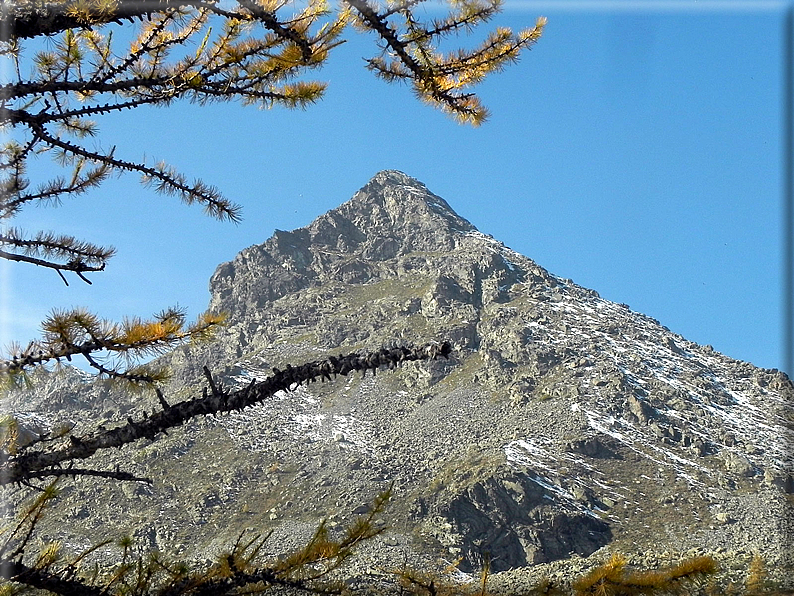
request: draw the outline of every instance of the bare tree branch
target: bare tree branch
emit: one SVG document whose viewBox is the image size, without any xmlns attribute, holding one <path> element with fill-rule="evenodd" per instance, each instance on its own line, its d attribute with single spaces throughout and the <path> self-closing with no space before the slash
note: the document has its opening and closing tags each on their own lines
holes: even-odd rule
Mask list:
<svg viewBox="0 0 794 596">
<path fill-rule="evenodd" d="M 67 444 L 9 457 L 0 464 L 0 485 L 14 484 L 30 478 L 33 473 L 39 478 L 65 462 L 88 458 L 98 451 L 131 443 L 143 438 L 154 440 L 159 433 L 178 426 L 199 415 L 213 415 L 224 412 L 238 411 L 259 404 L 279 391 L 289 391 L 304 383 L 320 380 L 331 380 L 331 376 L 347 375 L 355 371 L 375 371 L 382 366 L 393 368 L 404 362 L 420 360 L 431 360 L 441 357 L 447 358 L 451 352 L 451 345 L 445 342 L 441 344 L 433 343 L 418 348 L 406 347 L 385 349 L 367 354 L 353 353 L 346 355 L 308 363 L 295 367 L 288 365 L 285 371 L 274 369 L 274 374 L 261 382 L 253 382 L 246 388 L 232 392 L 227 392 L 217 387 L 208 395 L 206 390 L 202 396 L 175 404 L 139 421 L 129 419 L 126 425 L 110 430 L 97 432 L 73 438 Z"/>
</svg>

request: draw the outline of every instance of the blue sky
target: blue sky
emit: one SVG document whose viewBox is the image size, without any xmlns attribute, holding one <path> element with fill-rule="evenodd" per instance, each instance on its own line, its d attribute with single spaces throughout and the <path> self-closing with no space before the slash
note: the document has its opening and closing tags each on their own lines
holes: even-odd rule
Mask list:
<svg viewBox="0 0 794 596">
<path fill-rule="evenodd" d="M 134 176 L 115 179 L 90 195 L 67 201 L 60 207 L 31 209 L 17 221 L 25 230 L 50 229 L 117 247 L 119 253 L 89 287 L 75 278 L 67 288 L 53 271 L 0 262 L 2 344 L 37 337 L 37 325 L 53 307 L 85 306 L 106 317 L 146 316 L 177 303 L 196 316 L 209 304 L 208 281 L 216 266 L 249 245 L 262 243 L 277 229 L 295 229 L 346 200 L 380 169 L 399 169 L 420 180 L 480 229 L 553 272 L 656 319 L 682 336 L 762 367 L 783 368 L 783 222 L 782 170 L 783 59 L 782 34 L 786 2 L 684 0 L 680 2 L 509 1 L 494 23 L 523 29 L 541 15 L 549 18 L 542 40 L 517 64 L 490 79 L 478 89 L 493 116 L 480 129 L 463 126 L 416 100 L 407 87 L 384 84 L 364 69 L 361 57 L 375 54 L 372 38 L 353 32 L 318 77 L 331 83 L 324 101 L 304 111 L 259 110 L 226 103 L 201 108 L 187 103 L 159 109 L 146 109 L 98 120 L 104 145 L 117 144 L 117 157 L 164 159 L 188 175 L 219 186 L 229 198 L 243 205 L 244 221 L 238 225 L 207 219 L 198 209 L 141 188 Z"/>
</svg>

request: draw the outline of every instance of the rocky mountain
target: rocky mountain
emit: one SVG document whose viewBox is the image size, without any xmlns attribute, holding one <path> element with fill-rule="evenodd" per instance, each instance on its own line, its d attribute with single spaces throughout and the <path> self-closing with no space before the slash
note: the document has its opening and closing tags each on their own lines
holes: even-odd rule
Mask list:
<svg viewBox="0 0 794 596">
<path fill-rule="evenodd" d="M 761 553 L 778 580 L 794 588 L 794 457 L 794 386 L 784 373 L 753 367 L 687 340 L 650 318 L 559 277 L 479 231 L 421 183 L 398 171 L 379 172 L 349 201 L 294 232 L 277 231 L 266 243 L 248 248 L 217 269 L 210 282 L 211 308 L 229 313 L 229 324 L 216 343 L 182 347 L 163 358 L 175 375 L 164 393 L 174 400 L 200 393 L 205 363 L 228 386 L 241 386 L 289 363 L 297 364 L 332 354 L 399 344 L 449 340 L 455 348 L 451 359 L 412 364 L 390 372 L 302 386 L 256 409 L 197 422 L 158 440 L 103 457 L 102 466 L 120 465 L 154 479 L 153 486 L 80 481 L 64 488 L 58 516 L 45 530 L 76 550 L 122 530 L 134 533 L 139 545 L 195 558 L 212 557 L 248 527 L 274 531 L 266 546 L 278 554 L 308 536 L 322 517 L 341 524 L 393 483 L 395 496 L 386 519 L 390 529 L 362 552 L 356 573 L 382 575 L 410 560 L 459 562 L 461 572 L 475 572 L 487 556 L 497 581 L 512 587 L 545 576 L 565 575 L 566 565 L 581 569 L 617 550 L 646 563 L 667 562 L 689 553 L 714 552 L 726 573 L 746 568 L 752 553 Z M 10 393 L 4 400 L 34 434 L 68 418 L 84 430 L 157 407 L 155 396 L 130 396 L 75 371 L 40 375 L 34 389 Z"/>
</svg>

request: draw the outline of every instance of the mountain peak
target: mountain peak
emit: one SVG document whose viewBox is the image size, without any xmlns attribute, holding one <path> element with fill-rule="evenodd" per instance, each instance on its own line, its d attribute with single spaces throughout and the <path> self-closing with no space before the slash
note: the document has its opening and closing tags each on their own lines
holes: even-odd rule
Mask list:
<svg viewBox="0 0 794 596">
<path fill-rule="evenodd" d="M 411 234 L 409 228 L 433 231 L 435 238 L 424 238 L 423 243 L 429 241 L 433 244 L 440 240 L 446 247 L 450 247 L 448 235 L 452 233 L 477 231 L 472 224 L 457 214 L 445 200 L 429 191 L 423 183 L 397 170 L 383 170 L 375 175 L 347 202 L 316 220 L 309 228 L 314 226 L 328 216 L 332 218 L 341 217 L 355 222 L 361 230 L 380 235 L 396 233 L 401 236 L 408 231 L 411 241 L 417 241 L 416 236 Z"/>
<path fill-rule="evenodd" d="M 424 184 L 399 171 L 387 170 L 378 173 L 348 201 L 320 216 L 307 226 L 290 232 L 278 230 L 265 243 L 245 249 L 233 261 L 219 266 L 210 282 L 213 308 L 228 310 L 257 308 L 264 303 L 330 278 L 349 283 L 363 283 L 378 275 L 378 263 L 417 252 L 436 253 L 453 251 L 478 231 L 474 226 L 456 213 L 445 200 L 429 191 Z"/>
<path fill-rule="evenodd" d="M 393 169 L 387 169 L 380 171 L 373 176 L 370 181 L 383 184 L 386 183 L 393 183 L 410 185 L 414 185 L 425 188 L 425 184 L 399 170 Z"/>
</svg>

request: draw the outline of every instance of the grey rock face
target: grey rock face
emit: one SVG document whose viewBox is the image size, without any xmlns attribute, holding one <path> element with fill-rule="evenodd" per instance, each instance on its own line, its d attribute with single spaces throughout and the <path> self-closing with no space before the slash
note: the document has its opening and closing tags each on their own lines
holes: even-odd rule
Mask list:
<svg viewBox="0 0 794 596">
<path fill-rule="evenodd" d="M 164 357 L 175 375 L 165 394 L 173 401 L 199 392 L 205 363 L 229 386 L 243 385 L 277 368 L 337 353 L 404 342 L 453 341 L 453 359 L 412 365 L 375 376 L 304 386 L 254 410 L 199 422 L 137 450 L 108 454 L 97 466 L 121 466 L 156 479 L 152 489 L 138 490 L 91 482 L 78 483 L 63 496 L 63 519 L 72 520 L 69 543 L 87 545 L 111 531 L 133 528 L 141 544 L 167 551 L 184 544 L 184 556 L 209 557 L 233 541 L 244 527 L 274 528 L 273 553 L 298 545 L 323 515 L 340 524 L 393 482 L 395 494 L 387 541 L 362 554 L 362 568 L 386 570 L 403 565 L 404 557 L 462 559 L 461 570 L 476 570 L 487 555 L 495 572 L 575 560 L 609 549 L 629 552 L 760 551 L 780 576 L 792 575 L 792 495 L 794 416 L 792 383 L 785 375 L 731 359 L 670 332 L 658 322 L 556 276 L 473 227 L 418 181 L 396 171 L 380 172 L 349 201 L 294 232 L 281 232 L 218 267 L 210 282 L 212 308 L 230 313 L 230 324 L 215 344 L 183 347 Z M 86 420 L 123 421 L 127 415 L 157 407 L 155 397 L 127 397 L 99 383 L 42 376 L 34 392 L 12 394 L 6 401 L 16 411 L 36 411 L 36 425 L 68 418 L 87 430 Z M 52 525 L 52 538 L 65 538 L 62 525 Z"/>
<path fill-rule="evenodd" d="M 494 572 L 567 558 L 574 554 L 586 557 L 612 540 L 611 531 L 608 524 L 586 510 L 554 499 L 555 490 L 544 487 L 544 482 L 531 474 L 510 474 L 506 477 L 500 474 L 480 481 L 451 497 L 451 501 L 434 504 L 447 520 L 451 545 L 459 544 L 463 560 L 460 568 L 464 571 L 475 571 L 483 565 L 483 558 L 487 557 Z"/>
<path fill-rule="evenodd" d="M 309 226 L 293 232 L 278 231 L 265 244 L 244 250 L 233 261 L 220 266 L 211 279 L 212 308 L 234 312 L 260 307 L 287 294 L 331 280 L 347 283 L 364 283 L 377 276 L 382 262 L 409 254 L 454 249 L 461 233 L 475 230 L 469 222 L 455 214 L 444 200 L 432 194 L 420 183 L 399 172 L 387 171 L 378 174 L 349 201 L 340 207 L 318 218 Z"/>
</svg>

